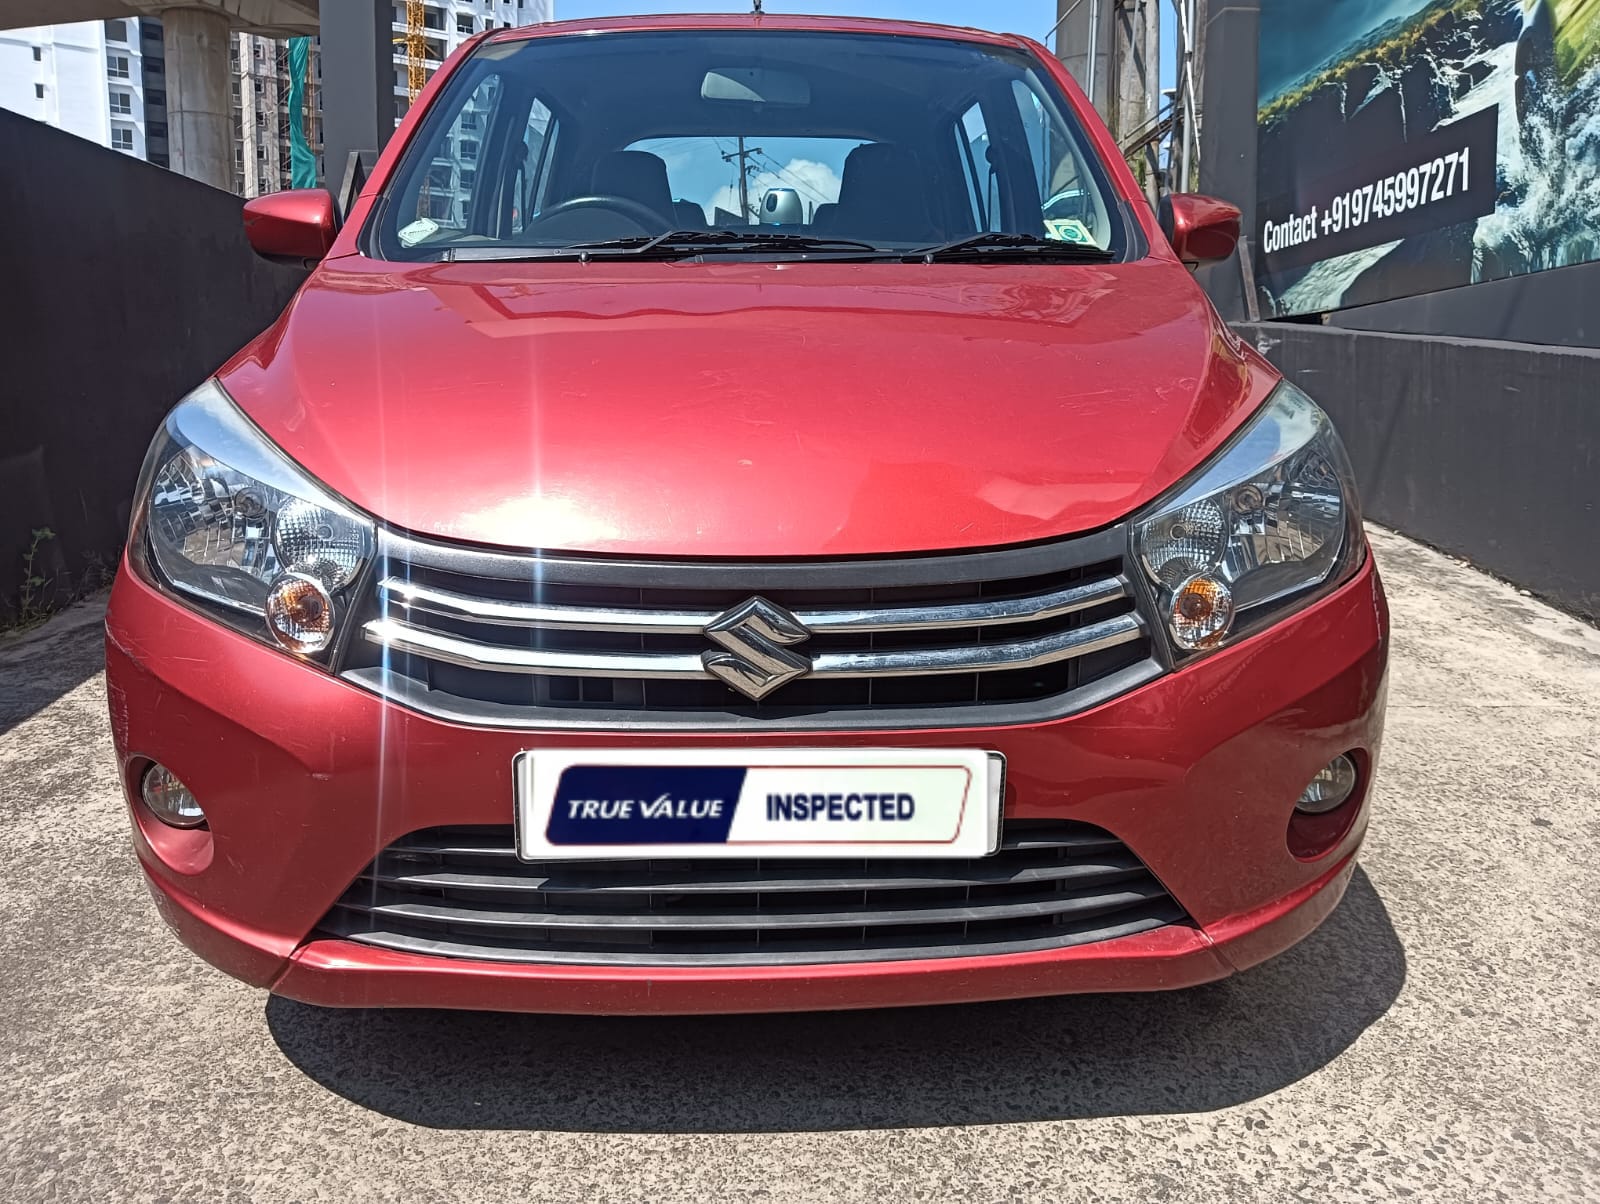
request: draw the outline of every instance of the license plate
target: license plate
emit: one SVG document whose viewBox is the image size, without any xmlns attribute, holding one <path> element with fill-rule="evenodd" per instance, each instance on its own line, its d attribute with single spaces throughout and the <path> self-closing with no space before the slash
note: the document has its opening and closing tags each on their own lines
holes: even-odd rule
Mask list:
<svg viewBox="0 0 1600 1204">
<path fill-rule="evenodd" d="M 994 853 L 999 844 L 1004 765 L 1002 754 L 983 750 L 853 749 L 799 750 L 544 750 L 519 753 L 514 764 L 517 853 L 524 860 L 692 857 L 699 858 L 976 858 Z"/>
</svg>

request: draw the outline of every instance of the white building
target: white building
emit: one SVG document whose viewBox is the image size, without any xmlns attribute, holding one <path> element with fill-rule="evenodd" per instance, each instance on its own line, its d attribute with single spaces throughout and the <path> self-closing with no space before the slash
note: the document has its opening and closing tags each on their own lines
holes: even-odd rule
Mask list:
<svg viewBox="0 0 1600 1204">
<path fill-rule="evenodd" d="M 512 28 L 554 20 L 554 0 L 423 0 L 424 36 L 427 46 L 425 73 L 428 77 L 463 41 L 487 28 Z M 403 117 L 409 107 L 406 7 L 404 0 L 394 0 L 393 29 L 396 40 L 394 57 L 396 109 L 398 116 Z"/>
<path fill-rule="evenodd" d="M 169 166 L 162 23 L 149 19 L 114 19 L 0 31 L 0 106 L 161 166 Z M 235 32 L 231 39 L 234 138 L 233 189 L 251 197 L 290 186 L 285 41 Z M 466 39 L 488 28 L 510 28 L 553 20 L 553 0 L 423 0 L 424 72 L 427 77 Z M 468 179 L 461 178 L 462 161 L 440 162 L 440 180 L 431 203 L 446 214 L 461 204 L 476 155 L 473 131 L 454 131 L 451 141 L 463 136 Z M 409 107 L 406 0 L 393 0 L 395 110 L 402 117 Z M 320 55 L 313 39 L 306 93 L 305 132 L 313 150 L 321 150 Z"/>
<path fill-rule="evenodd" d="M 437 67 L 467 39 L 487 29 L 513 28 L 553 20 L 553 0 L 423 0 L 423 32 L 427 49 L 423 62 L 425 76 L 430 78 Z M 475 181 L 483 119 L 480 97 L 474 96 L 445 138 L 430 168 L 418 201 L 417 218 L 455 226 L 462 225 Z M 395 0 L 393 17 L 396 45 L 394 57 L 396 124 L 409 110 L 411 86 L 405 0 Z"/>
<path fill-rule="evenodd" d="M 167 162 L 166 100 L 160 27 L 133 18 L 0 30 L 0 106 L 105 146 L 165 166 Z"/>
</svg>

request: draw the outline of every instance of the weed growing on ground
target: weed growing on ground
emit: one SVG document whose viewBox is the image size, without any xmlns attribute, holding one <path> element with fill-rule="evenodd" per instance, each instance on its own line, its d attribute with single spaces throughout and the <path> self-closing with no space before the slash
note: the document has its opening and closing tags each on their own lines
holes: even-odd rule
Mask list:
<svg viewBox="0 0 1600 1204">
<path fill-rule="evenodd" d="M 51 611 L 47 601 L 55 578 L 43 576 L 37 567 L 42 546 L 57 537 L 50 527 L 32 528 L 30 544 L 22 559 L 22 573 L 14 622 L 8 625 L 21 631 L 42 623 Z"/>
</svg>

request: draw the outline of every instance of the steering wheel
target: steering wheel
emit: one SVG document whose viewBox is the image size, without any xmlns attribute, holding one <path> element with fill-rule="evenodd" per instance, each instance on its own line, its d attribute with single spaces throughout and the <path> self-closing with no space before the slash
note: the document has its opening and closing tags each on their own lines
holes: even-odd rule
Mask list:
<svg viewBox="0 0 1600 1204">
<path fill-rule="evenodd" d="M 541 212 L 536 220 L 537 224 L 576 210 L 603 209 L 612 211 L 640 227 L 642 233 L 652 233 L 669 227 L 664 226 L 665 217 L 642 203 L 624 197 L 595 194 L 569 198 Z"/>
</svg>

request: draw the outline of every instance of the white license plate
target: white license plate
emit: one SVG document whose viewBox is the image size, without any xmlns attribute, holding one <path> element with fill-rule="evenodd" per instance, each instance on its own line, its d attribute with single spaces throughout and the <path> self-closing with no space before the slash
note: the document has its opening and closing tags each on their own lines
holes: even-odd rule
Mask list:
<svg viewBox="0 0 1600 1204">
<path fill-rule="evenodd" d="M 693 750 L 542 750 L 519 753 L 514 764 L 517 850 L 523 860 L 691 857 L 760 858 L 872 857 L 877 858 L 975 858 L 996 852 L 999 842 L 1005 759 L 998 753 L 982 750 L 847 749 Z"/>
</svg>

